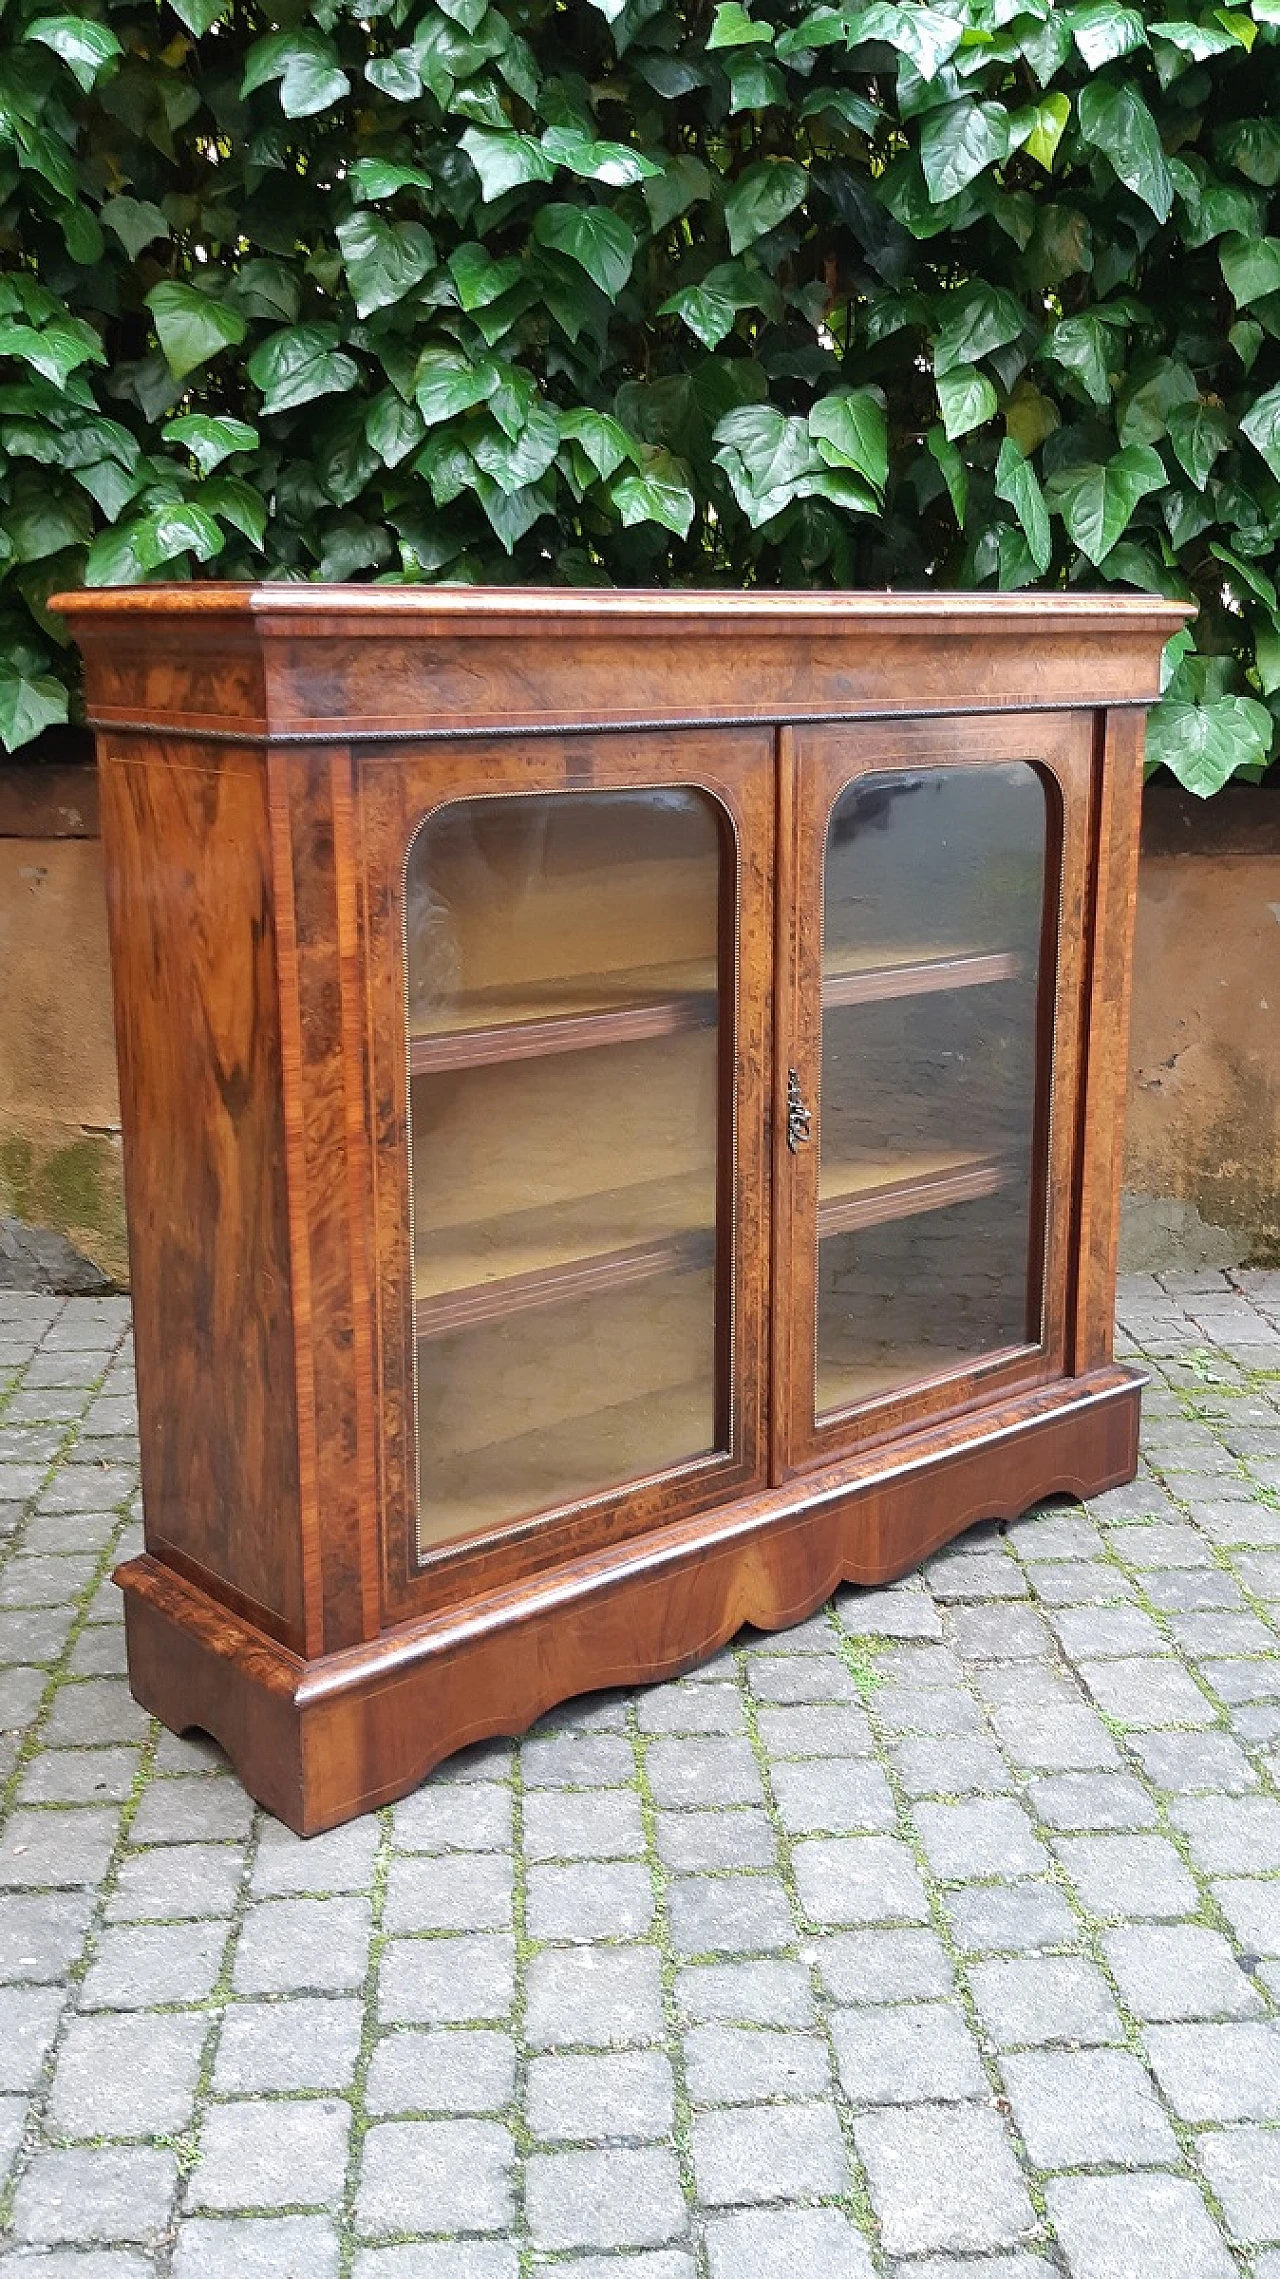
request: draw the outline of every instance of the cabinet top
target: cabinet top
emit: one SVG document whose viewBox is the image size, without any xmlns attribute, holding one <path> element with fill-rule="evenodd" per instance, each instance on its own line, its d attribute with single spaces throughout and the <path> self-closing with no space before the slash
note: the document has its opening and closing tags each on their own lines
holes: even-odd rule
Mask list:
<svg viewBox="0 0 1280 2279">
<path fill-rule="evenodd" d="M 1142 595 L 553 589 L 453 586 L 229 585 L 211 582 L 78 591 L 53 597 L 86 653 L 89 716 L 97 728 L 258 744 L 350 739 L 404 739 L 423 734 L 517 733 L 521 728 L 770 722 L 946 712 L 1076 709 L 1151 702 L 1158 694 L 1160 649 L 1191 613 L 1185 606 Z"/>
</svg>

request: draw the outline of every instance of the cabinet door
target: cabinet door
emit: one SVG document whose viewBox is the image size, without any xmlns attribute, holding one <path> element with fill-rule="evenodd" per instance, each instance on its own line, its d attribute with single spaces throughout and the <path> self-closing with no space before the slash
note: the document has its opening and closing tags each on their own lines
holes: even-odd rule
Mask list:
<svg viewBox="0 0 1280 2279">
<path fill-rule="evenodd" d="M 358 791 L 368 900 L 380 1331 L 378 1415 L 387 1612 L 417 1612 L 687 1514 L 762 1479 L 768 1177 L 764 1152 L 770 1007 L 773 739 L 761 732 L 544 737 L 441 745 L 426 754 L 364 761 Z"/>
<path fill-rule="evenodd" d="M 804 729 L 788 736 L 783 754 L 775 1200 L 776 1469 L 780 1475 L 995 1392 L 1044 1380 L 1064 1369 L 1088 878 L 1092 726 L 1087 717 L 1048 716 Z"/>
</svg>

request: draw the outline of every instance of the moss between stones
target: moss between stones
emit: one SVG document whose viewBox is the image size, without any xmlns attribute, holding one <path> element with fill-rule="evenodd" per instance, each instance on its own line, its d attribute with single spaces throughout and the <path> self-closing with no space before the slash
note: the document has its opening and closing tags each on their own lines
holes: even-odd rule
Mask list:
<svg viewBox="0 0 1280 2279">
<path fill-rule="evenodd" d="M 0 1216 L 10 1216 L 29 1228 L 60 1234 L 116 1287 L 127 1287 L 128 1267 L 122 1175 L 118 1143 L 110 1135 L 82 1134 L 66 1144 L 43 1149 L 26 1136 L 11 1134 L 0 1139 Z"/>
</svg>

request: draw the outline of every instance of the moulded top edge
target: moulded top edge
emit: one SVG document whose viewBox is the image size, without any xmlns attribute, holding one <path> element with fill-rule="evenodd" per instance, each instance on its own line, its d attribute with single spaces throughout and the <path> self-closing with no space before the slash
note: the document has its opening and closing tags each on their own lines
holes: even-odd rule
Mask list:
<svg viewBox="0 0 1280 2279">
<path fill-rule="evenodd" d="M 1187 605 L 1145 595 L 923 591 L 901 592 L 727 591 L 424 585 L 413 587 L 208 583 L 83 589 L 53 596 L 47 606 L 77 621 L 244 616 L 267 630 L 273 621 L 283 629 L 309 617 L 342 620 L 346 632 L 372 631 L 384 620 L 434 621 L 459 635 L 523 621 L 550 635 L 561 629 L 583 631 L 593 620 L 626 621 L 632 631 L 668 630 L 672 621 L 731 619 L 784 633 L 801 625 L 812 631 L 865 622 L 937 632 L 958 621 L 979 623 L 987 633 L 1024 633 L 1029 622 L 1051 623 L 1065 631 L 1148 631 L 1168 637 L 1196 613 Z"/>
</svg>

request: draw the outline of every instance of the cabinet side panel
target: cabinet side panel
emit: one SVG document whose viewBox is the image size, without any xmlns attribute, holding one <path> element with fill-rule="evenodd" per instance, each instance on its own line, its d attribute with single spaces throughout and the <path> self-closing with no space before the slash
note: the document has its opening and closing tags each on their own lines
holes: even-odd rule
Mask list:
<svg viewBox="0 0 1280 2279">
<path fill-rule="evenodd" d="M 1099 717 L 1097 825 L 1091 964 L 1081 1140 L 1080 1234 L 1075 1331 L 1075 1367 L 1078 1372 L 1103 1364 L 1112 1352 L 1132 979 L 1132 957 L 1137 888 L 1144 719 L 1142 714 L 1112 712 Z"/>
<path fill-rule="evenodd" d="M 299 1537 L 296 1406 L 272 875 L 261 761 L 251 752 L 148 740 L 141 749 L 104 735 L 100 770 L 131 1255 L 146 1528 L 149 1547 L 290 1645 L 301 1643 L 303 1611 Z"/>
</svg>

